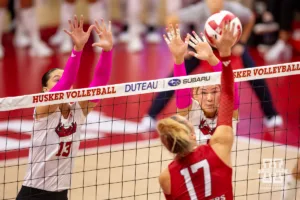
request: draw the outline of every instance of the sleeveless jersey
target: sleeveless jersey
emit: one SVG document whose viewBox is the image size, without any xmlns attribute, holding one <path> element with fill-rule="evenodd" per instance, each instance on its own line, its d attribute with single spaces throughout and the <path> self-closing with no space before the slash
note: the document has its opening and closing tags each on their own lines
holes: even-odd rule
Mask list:
<svg viewBox="0 0 300 200">
<path fill-rule="evenodd" d="M 175 160 L 169 164 L 168 168 L 170 173 L 171 187 L 171 195 L 166 195 L 167 199 L 178 200 L 233 200 L 232 175 L 232 169 L 223 162 L 216 154 L 210 145 L 200 145 L 197 149 L 185 157 L 180 160 Z"/>
<path fill-rule="evenodd" d="M 79 149 L 80 141 L 80 135 L 81 125 L 85 123 L 85 117 L 78 103 L 71 104 L 71 109 L 69 115 L 66 119 L 62 116 L 59 108 L 53 113 L 46 117 L 39 119 L 34 118 L 33 131 L 31 138 L 31 142 L 29 150 L 29 154 L 28 167 L 23 185 L 29 187 L 35 188 L 48 191 L 62 191 L 70 188 L 72 171 L 74 163 L 74 159 Z"/>
<path fill-rule="evenodd" d="M 208 144 L 208 142 L 213 134 L 216 128 L 217 124 L 217 116 L 213 118 L 207 118 L 204 113 L 199 103 L 199 102 L 194 99 L 192 99 L 192 107 L 187 116 L 185 116 L 192 124 L 194 126 L 196 138 L 198 144 Z M 233 121 L 232 126 L 234 134 L 236 133 L 236 129 L 238 121 L 237 120 L 233 118 Z"/>
</svg>

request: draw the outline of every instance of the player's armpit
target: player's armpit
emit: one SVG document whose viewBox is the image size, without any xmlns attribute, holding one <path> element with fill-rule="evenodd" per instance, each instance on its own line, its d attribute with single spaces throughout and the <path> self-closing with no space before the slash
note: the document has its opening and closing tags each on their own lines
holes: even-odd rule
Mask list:
<svg viewBox="0 0 300 200">
<path fill-rule="evenodd" d="M 225 150 L 230 154 L 234 139 L 233 128 L 229 126 L 223 125 L 219 125 L 221 126 L 218 126 L 211 138 L 209 142 L 209 143 L 213 148 L 213 145 L 220 145 L 225 148 L 223 149 Z"/>
<path fill-rule="evenodd" d="M 223 125 L 222 125 L 218 127 L 217 128 L 215 132 L 211 138 L 209 142 L 209 144 L 221 160 L 230 167 L 232 166 L 231 163 L 231 152 L 234 139 L 233 131 L 232 127 Z"/>
<path fill-rule="evenodd" d="M 162 189 L 165 195 L 167 196 L 171 194 L 171 190 L 170 175 L 168 168 L 167 168 L 160 174 L 159 178 L 159 182 Z"/>
<path fill-rule="evenodd" d="M 36 107 L 35 113 L 35 117 L 36 119 L 40 119 L 48 116 L 52 114 L 56 111 L 58 107 L 60 108 L 64 108 L 66 110 L 65 106 L 62 106 L 65 104 L 56 104 L 54 105 L 40 106 Z"/>
</svg>

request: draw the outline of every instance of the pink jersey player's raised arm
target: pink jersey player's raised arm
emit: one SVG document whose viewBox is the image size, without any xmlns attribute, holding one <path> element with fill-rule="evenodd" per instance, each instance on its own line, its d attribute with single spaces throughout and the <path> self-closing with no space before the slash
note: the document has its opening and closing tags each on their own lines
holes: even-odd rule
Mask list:
<svg viewBox="0 0 300 200">
<path fill-rule="evenodd" d="M 97 64 L 95 70 L 93 79 L 89 86 L 90 87 L 94 87 L 107 85 L 109 81 L 112 69 L 112 50 L 106 51 L 103 50 L 103 51 Z M 96 99 L 94 100 L 90 101 L 96 103 L 100 100 Z"/>
<path fill-rule="evenodd" d="M 176 105 L 178 109 L 182 109 L 186 108 L 190 106 L 192 102 L 192 93 L 190 88 L 186 88 L 184 89 L 180 89 L 175 91 L 176 99 Z M 183 63 L 178 65 L 179 64 L 174 64 L 174 77 L 186 76 L 187 75 L 185 66 L 184 61 Z"/>
<path fill-rule="evenodd" d="M 81 51 L 77 51 L 73 49 L 72 52 L 72 53 L 68 60 L 64 69 L 64 71 L 61 77 L 57 83 L 50 91 L 53 92 L 67 90 L 69 90 L 74 83 L 76 79 L 79 69 L 81 56 L 82 54 L 82 49 Z"/>
</svg>

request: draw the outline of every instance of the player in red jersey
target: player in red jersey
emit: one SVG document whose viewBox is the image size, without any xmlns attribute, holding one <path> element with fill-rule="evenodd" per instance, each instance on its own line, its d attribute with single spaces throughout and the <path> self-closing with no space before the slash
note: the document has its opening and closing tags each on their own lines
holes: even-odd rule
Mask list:
<svg viewBox="0 0 300 200">
<path fill-rule="evenodd" d="M 159 182 L 167 200 L 198 200 L 202 199 L 209 200 L 233 200 L 231 154 L 231 149 L 233 144 L 234 138 L 232 126 L 232 118 L 234 106 L 234 80 L 232 68 L 230 62 L 231 49 L 237 36 L 233 34 L 234 25 L 230 25 L 226 21 L 222 31 L 222 36 L 215 42 L 222 61 L 221 90 L 220 103 L 218 113 L 218 120 L 216 129 L 208 144 L 197 146 L 195 139 L 195 134 L 193 126 L 186 118 L 176 115 L 159 121 L 157 127 L 161 140 L 164 145 L 171 153 L 175 154 L 175 158 L 161 174 L 159 178 Z M 174 57 L 175 64 L 179 65 L 184 62 L 184 57 L 189 39 L 188 36 L 184 43 L 180 38 L 179 28 L 175 30 L 171 26 L 168 31 L 169 38 L 164 36 Z"/>
</svg>

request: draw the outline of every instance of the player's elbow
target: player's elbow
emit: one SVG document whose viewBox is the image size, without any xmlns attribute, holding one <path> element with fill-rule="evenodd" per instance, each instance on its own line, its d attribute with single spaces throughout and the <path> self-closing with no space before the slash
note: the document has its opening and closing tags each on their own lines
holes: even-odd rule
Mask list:
<svg viewBox="0 0 300 200">
<path fill-rule="evenodd" d="M 181 109 L 178 108 L 177 110 L 177 114 L 183 117 L 186 117 L 187 116 L 189 112 L 189 108 Z"/>
<path fill-rule="evenodd" d="M 232 146 L 234 140 L 233 129 L 231 126 L 225 125 L 220 125 L 216 130 L 216 132 L 219 132 L 219 134 L 215 134 L 217 133 L 213 134 L 216 135 L 215 139 L 217 143 L 222 143 L 224 145 L 228 146 Z"/>
</svg>

